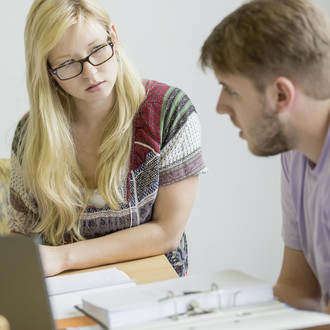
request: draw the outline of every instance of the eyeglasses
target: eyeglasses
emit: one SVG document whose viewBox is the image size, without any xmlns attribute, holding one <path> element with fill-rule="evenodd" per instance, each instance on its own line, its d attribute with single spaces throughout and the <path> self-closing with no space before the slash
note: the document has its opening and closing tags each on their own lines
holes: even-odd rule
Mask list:
<svg viewBox="0 0 330 330">
<path fill-rule="evenodd" d="M 64 64 L 60 66 L 53 69 L 48 63 L 48 66 L 51 72 L 55 75 L 61 80 L 68 80 L 73 78 L 79 75 L 83 72 L 83 66 L 85 62 L 88 62 L 94 66 L 98 66 L 106 62 L 112 58 L 114 54 L 114 45 L 111 40 L 106 43 L 99 46 L 99 47 L 86 57 L 80 60 L 76 61 L 71 60 Z"/>
</svg>

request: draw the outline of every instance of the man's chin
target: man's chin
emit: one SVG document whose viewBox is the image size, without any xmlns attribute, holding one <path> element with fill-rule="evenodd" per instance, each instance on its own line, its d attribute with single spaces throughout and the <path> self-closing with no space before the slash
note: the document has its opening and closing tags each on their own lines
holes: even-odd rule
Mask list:
<svg viewBox="0 0 330 330">
<path fill-rule="evenodd" d="M 274 156 L 280 154 L 280 153 L 288 151 L 289 149 L 284 147 L 280 148 L 281 147 L 276 148 L 272 147 L 273 148 L 263 148 L 256 146 L 248 144 L 248 148 L 253 155 L 263 157 Z"/>
</svg>

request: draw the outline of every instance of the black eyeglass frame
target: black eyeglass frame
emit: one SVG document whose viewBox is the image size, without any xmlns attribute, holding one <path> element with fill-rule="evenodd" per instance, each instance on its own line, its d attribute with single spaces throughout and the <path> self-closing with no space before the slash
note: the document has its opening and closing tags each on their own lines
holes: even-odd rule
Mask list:
<svg viewBox="0 0 330 330">
<path fill-rule="evenodd" d="M 61 68 L 66 66 L 67 64 L 62 65 L 58 67 L 54 68 L 51 67 L 47 61 L 47 63 L 48 67 L 52 74 L 56 75 L 59 79 L 63 81 L 75 78 L 83 72 L 83 66 L 85 62 L 87 62 L 94 66 L 98 66 L 103 64 L 112 58 L 114 54 L 114 45 L 111 39 L 110 40 L 110 41 L 105 43 L 104 45 L 94 51 L 84 58 L 83 59 L 71 62 L 70 64 L 75 63 L 80 63 L 81 65 L 81 71 L 77 74 L 72 77 L 63 79 L 58 75 L 57 70 L 61 69 Z M 106 46 L 110 46 L 112 50 L 112 55 L 106 60 L 101 63 L 97 64 L 93 64 L 89 59 L 93 54 Z"/>
</svg>

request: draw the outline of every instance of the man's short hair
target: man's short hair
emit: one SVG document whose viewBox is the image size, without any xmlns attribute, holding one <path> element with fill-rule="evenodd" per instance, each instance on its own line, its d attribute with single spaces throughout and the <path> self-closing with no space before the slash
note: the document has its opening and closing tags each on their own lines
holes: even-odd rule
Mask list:
<svg viewBox="0 0 330 330">
<path fill-rule="evenodd" d="M 270 82 L 278 76 L 284 76 L 292 80 L 296 84 L 300 86 L 307 95 L 319 99 L 325 99 L 330 97 L 330 26 L 329 19 L 323 11 L 306 0 L 253 0 L 243 5 L 226 17 L 214 29 L 203 45 L 200 60 L 203 68 L 210 67 L 219 72 L 242 75 L 251 80 L 259 91 L 264 91 L 265 85 Z"/>
</svg>

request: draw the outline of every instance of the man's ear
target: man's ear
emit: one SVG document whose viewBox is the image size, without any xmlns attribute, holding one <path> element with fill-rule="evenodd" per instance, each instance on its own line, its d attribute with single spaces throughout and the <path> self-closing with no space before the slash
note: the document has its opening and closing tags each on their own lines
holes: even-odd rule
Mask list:
<svg viewBox="0 0 330 330">
<path fill-rule="evenodd" d="M 273 82 L 272 87 L 273 91 L 272 93 L 274 98 L 275 98 L 274 102 L 276 106 L 277 111 L 280 112 L 286 111 L 292 107 L 295 99 L 296 97 L 296 88 L 292 81 L 285 77 L 281 76 L 276 78 Z"/>
</svg>

